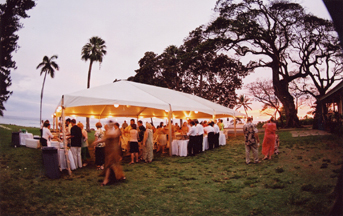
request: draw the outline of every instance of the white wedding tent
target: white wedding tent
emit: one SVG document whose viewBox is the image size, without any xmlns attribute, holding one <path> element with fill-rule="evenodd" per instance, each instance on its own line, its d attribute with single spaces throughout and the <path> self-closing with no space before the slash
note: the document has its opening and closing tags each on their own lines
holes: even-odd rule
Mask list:
<svg viewBox="0 0 343 216">
<path fill-rule="evenodd" d="M 199 97 L 197 96 L 165 88 L 128 81 L 118 81 L 109 84 L 91 88 L 68 94 L 63 95 L 59 107 L 56 111 L 56 116 L 61 116 L 63 106 L 64 116 L 75 116 L 90 117 L 98 119 L 114 117 L 156 118 L 168 118 L 170 113 L 172 119 L 203 118 L 211 118 L 234 117 L 244 116 L 241 113 Z"/>
<path fill-rule="evenodd" d="M 99 119 L 117 117 L 154 118 L 168 118 L 170 123 L 170 119 L 191 119 L 208 118 L 240 117 L 245 115 L 231 109 L 204 99 L 197 96 L 165 88 L 128 81 L 121 80 L 110 84 L 94 87 L 76 92 L 63 95 L 61 100 L 55 112 L 54 116 L 58 117 L 62 117 L 62 122 L 63 131 L 65 131 L 65 116 L 89 117 Z M 169 137 L 172 137 L 171 128 L 169 126 Z M 68 160 L 68 170 L 71 175 L 69 162 Z M 64 143 L 66 146 L 66 139 Z M 67 156 L 67 151 L 65 151 Z M 170 154 L 171 156 L 171 147 Z"/>
</svg>

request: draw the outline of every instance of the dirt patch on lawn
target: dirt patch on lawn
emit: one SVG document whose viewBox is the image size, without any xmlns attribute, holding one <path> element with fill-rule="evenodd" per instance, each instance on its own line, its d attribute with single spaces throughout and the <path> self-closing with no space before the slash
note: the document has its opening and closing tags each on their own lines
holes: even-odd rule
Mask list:
<svg viewBox="0 0 343 216">
<path fill-rule="evenodd" d="M 329 135 L 331 134 L 327 132 L 322 130 L 308 129 L 310 130 L 303 130 L 291 131 L 292 137 L 299 137 L 306 136 L 323 135 Z"/>
</svg>

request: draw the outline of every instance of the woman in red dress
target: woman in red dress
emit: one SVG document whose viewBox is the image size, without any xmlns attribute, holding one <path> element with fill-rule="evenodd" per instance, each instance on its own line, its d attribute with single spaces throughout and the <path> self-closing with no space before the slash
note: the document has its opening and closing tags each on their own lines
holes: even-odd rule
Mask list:
<svg viewBox="0 0 343 216">
<path fill-rule="evenodd" d="M 271 157 L 274 152 L 274 148 L 276 139 L 275 135 L 276 129 L 276 125 L 277 124 L 273 123 L 272 118 L 263 126 L 265 129 L 265 133 L 262 146 L 262 153 L 265 157 L 262 160 L 271 159 Z"/>
</svg>

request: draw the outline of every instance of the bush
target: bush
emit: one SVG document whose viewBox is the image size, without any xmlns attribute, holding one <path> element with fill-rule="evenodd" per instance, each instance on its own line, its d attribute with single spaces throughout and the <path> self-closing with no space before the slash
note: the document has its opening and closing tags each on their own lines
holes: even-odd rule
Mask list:
<svg viewBox="0 0 343 216">
<path fill-rule="evenodd" d="M 300 124 L 303 125 L 313 125 L 314 119 L 312 118 L 305 118 L 307 119 L 303 119 L 299 120 Z"/>
</svg>

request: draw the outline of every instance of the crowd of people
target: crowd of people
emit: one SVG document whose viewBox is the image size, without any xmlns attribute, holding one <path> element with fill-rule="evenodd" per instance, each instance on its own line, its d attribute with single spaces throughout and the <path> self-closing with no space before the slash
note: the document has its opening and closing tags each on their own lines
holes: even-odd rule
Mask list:
<svg viewBox="0 0 343 216">
<path fill-rule="evenodd" d="M 213 121 L 204 121 L 200 122 L 196 119 L 186 121 L 180 126 L 176 123 L 171 122 L 165 125 L 163 121 L 156 127 L 151 123 L 146 122 L 145 127 L 140 119 L 136 124 L 135 119 L 131 119 L 129 125 L 125 120 L 121 127 L 117 122 L 110 121 L 103 126 L 99 121 L 95 124 L 96 129 L 94 136 L 95 140 L 92 144 L 95 154 L 95 164 L 98 170 L 102 170 L 105 177 L 102 185 L 106 185 L 110 180 L 110 172 L 113 171 L 117 180 L 126 179 L 120 163 L 125 152 L 129 153 L 131 157 L 130 164 L 138 163 L 142 161 L 146 163 L 152 163 L 154 156 L 154 150 L 163 154 L 167 153 L 166 150 L 170 145 L 169 132 L 170 128 L 173 139 L 189 139 L 187 148 L 188 152 L 188 156 L 195 156 L 203 151 L 203 137 L 206 135 L 208 139 L 209 150 L 219 147 L 219 133 L 224 130 L 224 125 L 221 119 Z M 88 165 L 90 157 L 88 146 L 88 134 L 81 122 L 76 124 L 76 120 L 67 118 L 65 127 L 69 146 L 77 169 Z M 246 164 L 250 164 L 250 152 L 253 152 L 254 163 L 259 163 L 258 152 L 260 142 L 257 128 L 252 122 L 252 118 L 248 117 L 247 122 L 243 127 L 245 139 Z M 278 154 L 279 139 L 276 133 L 276 125 L 271 118 L 263 127 L 265 128 L 265 134 L 262 145 L 263 160 L 270 159 L 273 154 Z M 42 136 L 43 142 L 42 146 L 49 146 L 50 139 L 59 138 L 51 134 L 49 120 L 42 123 Z"/>
<path fill-rule="evenodd" d="M 254 163 L 260 163 L 260 161 L 258 155 L 258 150 L 260 145 L 260 141 L 258 135 L 258 130 L 256 126 L 252 122 L 253 118 L 252 117 L 248 117 L 247 119 L 247 123 L 243 126 L 243 131 L 245 138 L 245 146 L 246 160 L 246 164 L 250 164 L 250 152 L 252 152 L 253 153 Z M 263 125 L 263 127 L 265 131 L 264 137 L 262 145 L 262 153 L 265 157 L 261 160 L 270 160 L 274 154 L 278 155 L 279 153 L 278 149 L 280 144 L 278 135 L 276 133 L 276 128 L 277 130 L 276 122 L 275 124 L 272 117 L 268 122 Z"/>
</svg>

